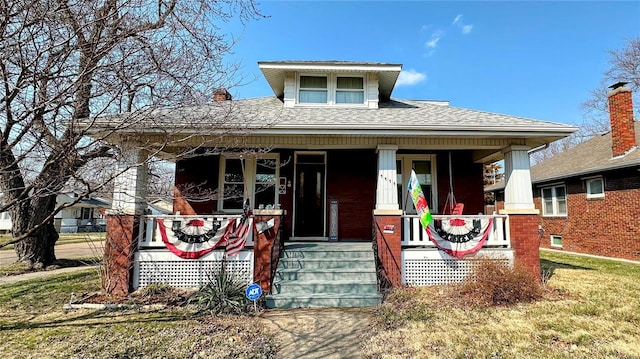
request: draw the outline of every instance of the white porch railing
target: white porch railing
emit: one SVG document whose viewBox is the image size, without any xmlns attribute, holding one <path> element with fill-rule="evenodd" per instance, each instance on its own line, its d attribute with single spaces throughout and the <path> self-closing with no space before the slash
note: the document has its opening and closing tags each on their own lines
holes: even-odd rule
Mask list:
<svg viewBox="0 0 640 359">
<path fill-rule="evenodd" d="M 226 270 L 238 274 L 248 282 L 253 281 L 254 263 L 254 254 L 253 250 L 254 238 L 253 231 L 249 231 L 245 249 L 236 255 L 231 257 L 226 256 L 224 252 L 224 246 L 196 259 L 184 259 L 170 252 L 158 234 L 157 219 L 164 219 L 166 227 L 171 228 L 174 221 L 187 221 L 191 219 L 198 219 L 208 222 L 222 222 L 234 218 L 240 218 L 240 215 L 196 215 L 192 216 L 178 215 L 145 215 L 140 218 L 140 230 L 138 236 L 138 246 L 134 256 L 133 285 L 134 289 L 156 283 L 162 283 L 177 287 L 197 287 L 203 285 L 209 280 L 209 276 L 225 266 Z"/>
<path fill-rule="evenodd" d="M 222 215 L 146 215 L 141 217 L 140 224 L 140 230 L 138 236 L 138 249 L 155 248 L 165 248 L 165 245 L 156 233 L 157 229 L 157 219 L 163 219 L 168 227 L 170 228 L 174 220 L 183 221 L 191 219 L 201 219 L 207 222 L 222 222 L 232 218 L 241 218 L 241 215 L 229 215 L 226 214 Z M 251 247 L 254 245 L 253 231 L 249 232 L 246 242 L 246 246 Z"/>
<path fill-rule="evenodd" d="M 433 215 L 434 220 L 465 219 L 472 220 L 470 219 L 493 218 L 493 224 L 491 231 L 483 248 L 511 248 L 508 226 L 508 215 Z M 402 241 L 401 243 L 403 247 L 436 247 L 434 243 L 430 241 L 426 232 L 420 224 L 418 215 L 404 215 L 402 218 Z"/>
</svg>

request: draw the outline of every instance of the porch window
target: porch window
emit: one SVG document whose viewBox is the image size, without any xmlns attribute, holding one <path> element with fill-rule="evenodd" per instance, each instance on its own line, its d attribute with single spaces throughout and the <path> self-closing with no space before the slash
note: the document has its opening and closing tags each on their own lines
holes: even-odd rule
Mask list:
<svg viewBox="0 0 640 359">
<path fill-rule="evenodd" d="M 327 78 L 326 76 L 300 76 L 299 83 L 299 103 L 327 103 L 328 99 Z"/>
<path fill-rule="evenodd" d="M 277 202 L 276 184 L 279 164 L 277 158 L 259 158 L 256 162 L 255 191 L 254 208 L 258 208 L 259 204 L 264 206 L 276 204 Z"/>
<path fill-rule="evenodd" d="M 551 246 L 556 247 L 562 247 L 562 236 L 555 235 L 551 235 L 550 237 L 551 241 Z"/>
<path fill-rule="evenodd" d="M 337 77 L 336 99 L 336 103 L 341 104 L 360 104 L 364 103 L 364 81 L 362 77 Z"/>
<path fill-rule="evenodd" d="M 396 165 L 398 189 L 398 199 L 401 205 L 401 208 L 409 214 L 416 214 L 411 198 L 409 197 L 407 188 L 411 170 L 414 169 L 417 177 L 429 206 L 432 213 L 437 213 L 437 208 L 435 181 L 435 155 L 397 155 L 398 160 Z"/>
<path fill-rule="evenodd" d="M 602 198 L 605 196 L 604 191 L 604 182 L 602 177 L 586 179 L 586 186 L 587 198 Z"/>
<path fill-rule="evenodd" d="M 261 203 L 265 206 L 278 204 L 278 193 L 276 189 L 276 183 L 278 179 L 280 162 L 278 154 L 269 154 L 258 158 L 254 158 L 224 157 L 220 162 L 220 186 L 219 191 L 222 195 L 222 199 L 218 201 L 218 210 L 236 212 L 243 210 L 244 201 L 248 198 L 252 208 L 257 208 Z"/>
<path fill-rule="evenodd" d="M 567 206 L 566 189 L 564 185 L 559 185 L 550 187 L 542 188 L 542 208 L 544 216 L 567 216 Z"/>
<path fill-rule="evenodd" d="M 243 166 L 242 159 L 238 158 L 225 158 L 222 162 L 224 166 L 222 171 L 223 175 L 222 197 L 222 210 L 241 210 L 243 207 L 244 192 L 243 171 Z"/>
</svg>

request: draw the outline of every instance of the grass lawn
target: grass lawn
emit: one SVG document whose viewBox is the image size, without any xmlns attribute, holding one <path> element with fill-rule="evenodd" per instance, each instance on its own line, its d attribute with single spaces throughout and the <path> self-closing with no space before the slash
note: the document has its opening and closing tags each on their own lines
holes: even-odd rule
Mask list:
<svg viewBox="0 0 640 359">
<path fill-rule="evenodd" d="M 467 307 L 462 303 L 442 302 L 441 290 L 426 287 L 397 291 L 377 311 L 370 333 L 363 343 L 365 357 L 372 358 L 640 358 L 640 265 L 545 251 L 541 253 L 543 270 L 549 275 L 546 299 L 537 302 L 506 307 L 482 308 Z"/>
<path fill-rule="evenodd" d="M 0 286 L 0 352 L 3 358 L 229 358 L 274 358 L 275 343 L 256 317 L 213 317 L 185 308 L 156 310 L 151 311 L 133 310 L 100 311 L 87 309 L 67 311 L 62 310 L 63 304 L 69 301 L 72 292 L 78 297 L 99 290 L 99 278 L 94 269 L 81 272 Z"/>
</svg>

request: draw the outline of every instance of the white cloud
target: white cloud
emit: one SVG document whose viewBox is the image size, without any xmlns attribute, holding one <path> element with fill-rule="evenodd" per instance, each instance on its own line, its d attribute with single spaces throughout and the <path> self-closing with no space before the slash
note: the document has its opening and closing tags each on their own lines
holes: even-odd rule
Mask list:
<svg viewBox="0 0 640 359">
<path fill-rule="evenodd" d="M 452 23 L 452 25 L 456 25 L 460 30 L 463 34 L 469 34 L 472 30 L 474 25 L 470 24 L 464 24 L 462 20 L 463 15 L 462 14 L 458 14 L 454 19 Z"/>
<path fill-rule="evenodd" d="M 433 38 L 429 41 L 426 42 L 425 45 L 430 48 L 434 48 L 436 47 L 438 42 L 441 38 L 442 37 L 436 37 L 434 38 Z"/>
<path fill-rule="evenodd" d="M 418 72 L 412 68 L 408 70 L 400 72 L 398 79 L 396 83 L 397 86 L 408 85 L 414 85 L 423 81 L 427 78 L 426 74 Z"/>
<path fill-rule="evenodd" d="M 442 37 L 443 37 L 444 33 L 444 32 L 439 30 L 434 32 L 433 32 L 429 41 L 425 42 L 425 46 L 429 48 L 435 48 Z"/>
</svg>

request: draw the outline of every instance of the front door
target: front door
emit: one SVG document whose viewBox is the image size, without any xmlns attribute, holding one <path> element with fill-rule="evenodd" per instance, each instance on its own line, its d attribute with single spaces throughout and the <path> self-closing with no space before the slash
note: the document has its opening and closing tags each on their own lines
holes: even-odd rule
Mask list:
<svg viewBox="0 0 640 359">
<path fill-rule="evenodd" d="M 326 212 L 325 207 L 325 172 L 326 168 L 325 161 L 325 153 L 313 153 L 301 152 L 296 154 L 296 167 L 294 209 L 294 221 L 293 236 L 317 239 L 325 238 L 325 216 Z"/>
</svg>

